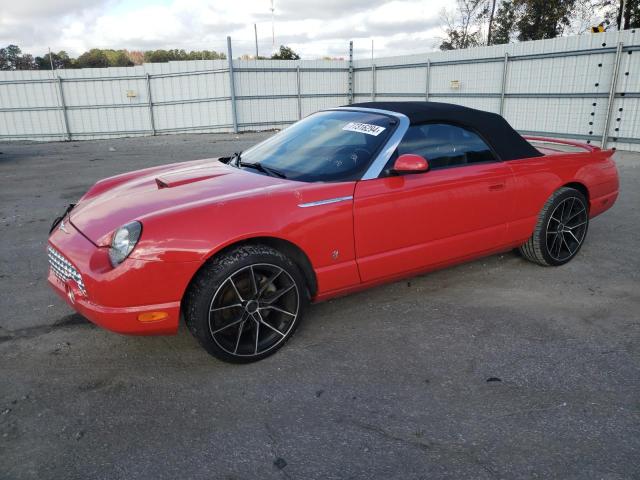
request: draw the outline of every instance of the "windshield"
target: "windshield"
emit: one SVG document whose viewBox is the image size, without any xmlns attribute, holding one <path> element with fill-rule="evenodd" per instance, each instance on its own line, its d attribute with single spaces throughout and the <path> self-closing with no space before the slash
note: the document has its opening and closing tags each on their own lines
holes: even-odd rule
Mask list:
<svg viewBox="0 0 640 480">
<path fill-rule="evenodd" d="M 323 111 L 309 116 L 241 154 L 241 162 L 242 166 L 259 163 L 267 173 L 269 169 L 279 173 L 289 179 L 308 182 L 327 181 L 345 181 L 359 179 L 364 173 L 380 148 L 385 142 L 397 122 L 393 117 L 374 113 L 351 111 Z"/>
</svg>

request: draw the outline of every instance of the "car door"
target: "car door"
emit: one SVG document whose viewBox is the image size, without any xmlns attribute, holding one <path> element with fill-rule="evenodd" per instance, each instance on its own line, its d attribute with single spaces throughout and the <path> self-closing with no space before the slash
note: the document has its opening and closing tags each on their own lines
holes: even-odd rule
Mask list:
<svg viewBox="0 0 640 480">
<path fill-rule="evenodd" d="M 510 203 L 513 184 L 510 168 L 496 158 L 490 147 L 474 132 L 452 124 L 432 123 L 410 126 L 394 156 L 378 178 L 357 182 L 354 194 L 354 235 L 358 268 L 363 282 L 367 282 L 431 268 L 493 251 L 505 243 L 507 226 L 512 210 Z M 396 156 L 406 153 L 420 154 L 429 161 L 430 168 L 428 172 L 398 176 L 389 171 Z"/>
</svg>

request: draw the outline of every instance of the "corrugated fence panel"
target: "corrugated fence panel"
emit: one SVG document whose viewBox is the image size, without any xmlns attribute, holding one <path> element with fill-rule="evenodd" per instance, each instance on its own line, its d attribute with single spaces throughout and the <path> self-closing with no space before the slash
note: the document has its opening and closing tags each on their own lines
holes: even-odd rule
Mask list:
<svg viewBox="0 0 640 480">
<path fill-rule="evenodd" d="M 604 124 L 604 112 L 592 116 L 593 107 L 591 99 L 555 98 L 547 99 L 529 98 L 510 99 L 505 106 L 505 116 L 515 129 L 527 132 L 545 133 L 546 134 L 561 133 L 579 138 L 583 135 L 589 135 L 590 131 L 601 132 Z M 593 126 L 588 124 L 594 122 Z"/>
<path fill-rule="evenodd" d="M 349 103 L 349 61 L 306 61 L 233 60 L 233 83 L 228 59 L 149 64 L 133 67 L 73 70 L 0 72 L 0 138 L 48 140 L 85 139 L 163 133 L 233 131 L 236 123 L 239 131 L 281 128 L 315 111 Z M 579 139 L 599 144 L 606 132 L 609 146 L 640 150 L 640 42 L 632 31 L 585 35 L 462 50 L 360 60 L 353 60 L 353 101 L 384 100 L 423 100 L 451 102 L 503 114 L 514 127 L 523 132 Z M 613 98 L 610 103 L 611 84 L 616 64 L 618 72 Z M 617 55 L 619 41 L 625 46 Z"/>
<path fill-rule="evenodd" d="M 631 144 L 623 140 L 617 140 L 627 138 L 637 139 L 639 133 L 638 129 L 640 124 L 640 98 L 619 98 L 614 102 L 613 115 L 609 132 L 612 139 L 620 149 L 629 150 L 638 150 L 638 144 Z M 623 107 L 623 111 L 619 110 Z"/>
<path fill-rule="evenodd" d="M 235 90 L 237 103 L 238 121 L 242 130 L 258 130 L 262 128 L 273 128 L 297 120 L 297 83 L 295 67 L 289 61 L 271 61 L 269 70 L 264 69 L 264 60 L 259 61 L 234 61 L 235 75 Z"/>
<path fill-rule="evenodd" d="M 0 83 L 0 105 L 4 108 L 16 108 L 23 109 L 49 107 L 58 108 L 60 104 L 57 91 L 57 84 L 53 81 L 48 82 L 32 83 L 12 83 L 4 84 Z"/>
<path fill-rule="evenodd" d="M 429 97 L 434 101 L 457 104 L 472 108 L 498 113 L 499 111 L 499 105 L 500 101 L 499 98 L 491 98 L 451 96 L 447 96 L 443 94 L 443 95 L 435 97 Z"/>
<path fill-rule="evenodd" d="M 150 76 L 149 83 L 153 105 L 153 115 L 156 132 L 165 133 L 230 131 L 232 123 L 230 104 L 230 93 L 227 62 L 218 60 L 171 62 L 163 64 L 144 64 Z"/>
<path fill-rule="evenodd" d="M 230 131 L 233 122 L 229 102 L 208 102 L 204 103 L 172 104 L 158 106 L 154 106 L 154 114 L 156 131 L 163 133 L 195 131 L 206 131 L 209 129 L 212 131 Z"/>
<path fill-rule="evenodd" d="M 52 141 L 64 139 L 64 135 L 59 111 L 53 110 L 47 110 L 45 111 L 21 111 L 3 112 L 0 116 L 0 127 L 2 131 L 0 138 L 34 140 Z"/>
<path fill-rule="evenodd" d="M 52 77 L 51 72 L 27 71 L 16 71 L 14 72 L 2 72 L 0 86 L 0 139 L 17 139 L 59 140 L 64 138 L 64 129 L 60 104 L 57 81 Z"/>
<path fill-rule="evenodd" d="M 148 103 L 146 88 L 146 82 L 141 79 L 119 79 L 102 82 L 87 79 L 76 81 L 63 81 L 64 95 L 67 108 L 108 105 L 123 106 L 128 106 Z"/>
<path fill-rule="evenodd" d="M 318 61 L 304 61 L 300 62 L 301 117 L 304 117 L 318 110 L 340 106 L 348 103 L 348 63 L 344 61 L 336 61 L 320 60 Z"/>
</svg>

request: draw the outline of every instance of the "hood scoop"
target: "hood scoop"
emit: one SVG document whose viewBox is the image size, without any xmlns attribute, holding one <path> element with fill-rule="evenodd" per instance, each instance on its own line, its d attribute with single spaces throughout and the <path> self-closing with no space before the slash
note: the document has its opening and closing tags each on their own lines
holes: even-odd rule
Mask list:
<svg viewBox="0 0 640 480">
<path fill-rule="evenodd" d="M 171 188 L 206 180 L 226 175 L 226 172 L 206 172 L 201 169 L 193 169 L 195 170 L 178 171 L 164 174 L 155 178 L 156 183 L 159 189 Z"/>
</svg>

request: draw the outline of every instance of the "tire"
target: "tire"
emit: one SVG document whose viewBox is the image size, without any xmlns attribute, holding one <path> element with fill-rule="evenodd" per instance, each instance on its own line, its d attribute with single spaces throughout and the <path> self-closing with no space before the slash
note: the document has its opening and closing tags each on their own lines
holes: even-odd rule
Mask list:
<svg viewBox="0 0 640 480">
<path fill-rule="evenodd" d="M 566 264 L 578 253 L 586 237 L 589 224 L 588 202 L 585 196 L 579 191 L 573 188 L 563 187 L 553 193 L 544 205 L 540 213 L 533 233 L 527 242 L 518 249 L 520 254 L 528 260 L 543 266 L 558 266 Z"/>
<path fill-rule="evenodd" d="M 273 354 L 291 338 L 305 313 L 309 300 L 308 290 L 301 271 L 293 261 L 275 249 L 264 245 L 244 245 L 223 253 L 205 264 L 196 275 L 185 297 L 184 308 L 187 327 L 208 353 L 221 360 L 232 363 L 248 363 L 257 361 Z"/>
</svg>

